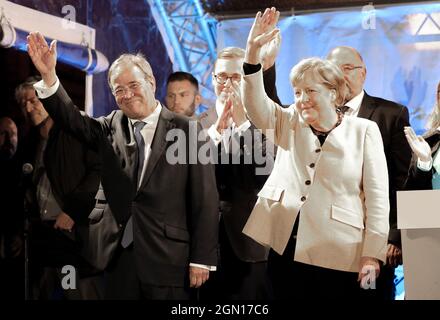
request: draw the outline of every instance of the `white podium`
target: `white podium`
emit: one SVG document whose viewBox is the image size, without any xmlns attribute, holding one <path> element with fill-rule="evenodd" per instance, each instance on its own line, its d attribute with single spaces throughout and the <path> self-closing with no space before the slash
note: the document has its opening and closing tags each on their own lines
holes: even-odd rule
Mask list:
<svg viewBox="0 0 440 320">
<path fill-rule="evenodd" d="M 397 203 L 398 227 L 401 231 L 402 242 L 404 275 L 405 293 L 405 299 L 410 300 L 440 300 L 440 190 L 423 190 L 421 191 L 401 191 L 397 192 Z"/>
</svg>

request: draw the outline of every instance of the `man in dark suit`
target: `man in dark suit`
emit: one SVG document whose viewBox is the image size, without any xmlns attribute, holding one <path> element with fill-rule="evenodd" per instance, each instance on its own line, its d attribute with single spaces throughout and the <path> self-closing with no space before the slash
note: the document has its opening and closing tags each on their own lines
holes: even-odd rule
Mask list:
<svg viewBox="0 0 440 320">
<path fill-rule="evenodd" d="M 193 164 L 189 162 L 190 155 L 185 151 L 183 161 L 173 164 L 167 147 L 174 146 L 188 150 L 190 143 L 199 147 L 203 141 L 189 141 L 190 130 L 196 129 L 196 125 L 187 118 L 174 114 L 162 106 L 155 98 L 155 79 L 150 65 L 142 55 L 123 54 L 110 66 L 108 78 L 110 87 L 120 109 L 105 117 L 93 119 L 80 114 L 60 84 L 55 72 L 56 58 L 56 41 L 52 42 L 50 48 L 40 33 L 31 33 L 28 38 L 28 52 L 35 66 L 42 76 L 43 82 L 35 86 L 40 96 L 45 97 L 44 103 L 53 120 L 92 148 L 98 150 L 102 161 L 102 183 L 108 203 L 120 227 L 121 241 L 114 258 L 107 270 L 106 298 L 117 299 L 187 299 L 190 286 L 199 287 L 209 278 L 209 270 L 215 269 L 217 240 L 217 197 L 213 167 L 209 165 Z"/>
<path fill-rule="evenodd" d="M 266 137 L 262 135 L 247 118 L 240 98 L 239 87 L 242 76 L 242 66 L 245 53 L 243 49 L 235 47 L 228 47 L 219 52 L 213 71 L 213 84 L 217 98 L 215 107 L 198 116 L 203 128 L 207 129 L 212 142 L 219 148 L 218 161 L 216 165 L 216 179 L 220 200 L 220 209 L 221 213 L 219 238 L 220 248 L 220 266 L 217 281 L 214 285 L 220 298 L 253 300 L 258 299 L 266 299 L 270 297 L 270 287 L 267 275 L 267 262 L 268 250 L 241 232 L 255 204 L 258 193 L 264 184 L 273 166 L 274 158 L 273 144 L 266 141 Z M 275 87 L 275 68 L 273 67 L 264 75 L 272 80 L 272 87 Z"/>
<path fill-rule="evenodd" d="M 367 71 L 361 55 L 353 47 L 340 46 L 331 50 L 327 57 L 331 61 L 340 67 L 347 83 L 347 96 L 345 104 L 348 108 L 345 114 L 365 118 L 376 122 L 381 132 L 387 161 L 389 180 L 390 214 L 390 229 L 388 243 L 387 264 L 382 267 L 380 273 L 373 296 L 380 299 L 394 299 L 394 268 L 402 262 L 401 241 L 400 232 L 397 228 L 397 216 L 396 191 L 402 190 L 406 179 L 411 157 L 411 151 L 404 134 L 404 127 L 409 125 L 409 117 L 408 110 L 405 106 L 380 98 L 368 95 L 363 89 Z"/>
<path fill-rule="evenodd" d="M 78 140 L 55 124 L 36 95 L 33 85 L 41 79 L 30 77 L 16 88 L 15 94 L 17 102 L 27 115 L 32 126 L 27 138 L 23 143 L 27 149 L 23 159 L 33 165 L 32 183 L 27 184 L 27 205 L 31 224 L 30 241 L 30 265 L 35 284 L 41 282 L 39 296 L 33 297 L 41 299 L 47 298 L 52 300 L 53 294 L 61 286 L 61 268 L 67 265 L 75 266 L 77 273 L 77 290 L 68 289 L 64 291 L 64 296 L 68 299 L 97 299 L 101 297 L 99 286 L 99 278 L 93 276 L 96 272 L 80 255 L 81 242 L 77 235 L 78 226 L 87 226 L 89 214 L 95 204 L 95 195 L 98 189 L 100 178 L 100 162 L 97 154 L 88 149 Z M 43 271 L 42 280 L 36 278 L 39 270 Z M 50 278 L 54 278 L 57 283 L 51 284 Z"/>
</svg>

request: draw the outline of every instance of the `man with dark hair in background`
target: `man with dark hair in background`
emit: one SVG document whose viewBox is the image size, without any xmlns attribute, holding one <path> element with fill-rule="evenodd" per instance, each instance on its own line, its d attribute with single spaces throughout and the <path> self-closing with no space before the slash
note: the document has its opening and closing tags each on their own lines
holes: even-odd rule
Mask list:
<svg viewBox="0 0 440 320">
<path fill-rule="evenodd" d="M 165 99 L 166 105 L 171 111 L 191 117 L 193 117 L 200 104 L 202 98 L 199 92 L 199 84 L 196 78 L 192 74 L 185 72 L 180 71 L 170 74 L 167 80 L 167 93 Z"/>
</svg>

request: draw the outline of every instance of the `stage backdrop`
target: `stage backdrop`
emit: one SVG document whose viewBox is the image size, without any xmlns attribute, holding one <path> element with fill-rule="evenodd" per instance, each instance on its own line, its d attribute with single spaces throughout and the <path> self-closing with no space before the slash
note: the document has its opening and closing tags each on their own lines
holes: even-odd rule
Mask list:
<svg viewBox="0 0 440 320">
<path fill-rule="evenodd" d="M 293 103 L 292 89 L 288 78 L 291 68 L 303 58 L 314 56 L 325 58 L 330 49 L 339 45 L 353 46 L 361 52 L 367 67 L 366 91 L 370 94 L 392 100 L 408 106 L 411 114 L 411 124 L 419 132 L 423 132 L 426 119 L 435 103 L 436 86 L 440 79 L 440 3 L 428 2 L 411 5 L 369 6 L 341 10 L 310 13 L 298 13 L 290 16 L 282 15 L 279 24 L 282 37 L 282 47 L 276 63 L 278 93 L 283 104 Z M 223 20 L 218 25 L 217 36 L 219 50 L 227 46 L 237 46 L 245 48 L 248 32 L 253 20 L 253 18 Z"/>
</svg>

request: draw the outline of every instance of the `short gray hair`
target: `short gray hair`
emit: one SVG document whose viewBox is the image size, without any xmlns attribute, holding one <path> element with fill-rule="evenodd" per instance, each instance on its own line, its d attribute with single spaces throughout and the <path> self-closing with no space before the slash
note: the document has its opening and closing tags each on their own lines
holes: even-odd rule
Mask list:
<svg viewBox="0 0 440 320">
<path fill-rule="evenodd" d="M 37 76 L 32 76 L 27 78 L 24 82 L 17 86 L 15 90 L 15 98 L 17 103 L 21 106 L 23 101 L 24 92 L 29 89 L 34 90 L 35 90 L 33 86 L 33 85 L 41 80 L 41 78 Z"/>
<path fill-rule="evenodd" d="M 308 71 L 312 72 L 316 79 L 329 89 L 336 90 L 336 98 L 335 102 L 337 106 L 341 106 L 345 102 L 346 90 L 346 83 L 342 72 L 339 67 L 330 61 L 321 59 L 316 57 L 304 59 L 292 68 L 290 74 L 290 79 L 291 83 L 294 87 L 304 79 L 304 74 Z"/>
<path fill-rule="evenodd" d="M 222 59 L 244 59 L 245 55 L 245 50 L 241 48 L 237 47 L 227 47 L 223 49 L 218 53 L 216 62 L 215 62 L 213 70 L 215 70 L 217 60 Z"/>
<path fill-rule="evenodd" d="M 118 67 L 137 66 L 144 74 L 146 79 L 151 78 L 155 79 L 153 73 L 151 66 L 143 54 L 139 53 L 135 54 L 130 54 L 126 53 L 119 56 L 112 64 L 109 69 L 108 74 L 108 83 L 111 89 L 112 88 L 111 79 L 115 71 Z"/>
</svg>

